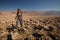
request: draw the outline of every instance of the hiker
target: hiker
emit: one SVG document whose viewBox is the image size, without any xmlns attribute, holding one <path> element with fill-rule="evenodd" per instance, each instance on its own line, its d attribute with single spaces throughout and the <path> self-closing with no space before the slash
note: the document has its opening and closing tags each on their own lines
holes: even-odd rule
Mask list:
<svg viewBox="0 0 60 40">
<path fill-rule="evenodd" d="M 16 27 L 18 27 L 18 23 L 19 21 L 22 28 L 22 14 L 21 9 L 17 9 L 17 11 L 16 18 L 14 19 L 17 19 L 16 23 Z"/>
</svg>

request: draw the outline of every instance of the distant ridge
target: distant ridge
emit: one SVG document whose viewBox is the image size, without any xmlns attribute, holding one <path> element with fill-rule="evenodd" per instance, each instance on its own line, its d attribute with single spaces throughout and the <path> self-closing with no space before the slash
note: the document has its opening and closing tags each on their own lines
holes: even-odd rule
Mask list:
<svg viewBox="0 0 60 40">
<path fill-rule="evenodd" d="M 60 11 L 22 11 L 23 14 L 35 15 L 59 15 L 60 17 Z M 15 11 L 0 11 L 0 14 L 4 14 L 9 13 L 15 14 L 17 12 Z"/>
</svg>

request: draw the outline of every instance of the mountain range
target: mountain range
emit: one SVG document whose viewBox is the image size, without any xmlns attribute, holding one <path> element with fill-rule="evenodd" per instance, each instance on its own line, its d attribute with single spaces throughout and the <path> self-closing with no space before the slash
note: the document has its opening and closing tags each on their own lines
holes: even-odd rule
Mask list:
<svg viewBox="0 0 60 40">
<path fill-rule="evenodd" d="M 60 16 L 60 11 L 22 11 L 23 14 L 35 15 L 56 15 Z M 15 14 L 16 12 L 17 11 L 12 12 L 14 11 L 0 11 L 0 14 L 5 14 L 10 13 L 8 14 L 12 13 Z"/>
</svg>

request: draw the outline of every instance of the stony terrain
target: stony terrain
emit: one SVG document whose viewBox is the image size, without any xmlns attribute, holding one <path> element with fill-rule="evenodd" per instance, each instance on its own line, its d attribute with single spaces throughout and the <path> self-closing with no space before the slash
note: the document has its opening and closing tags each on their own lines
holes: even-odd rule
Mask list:
<svg viewBox="0 0 60 40">
<path fill-rule="evenodd" d="M 58 16 L 34 16 L 23 14 L 23 18 L 22 16 L 23 20 L 22 19 L 23 23 L 23 27 L 20 27 L 20 24 L 19 26 L 16 30 L 16 25 L 15 27 L 16 23 L 15 16 L 17 15 L 13 14 L 0 14 L 0 40 L 60 40 L 60 17 Z"/>
</svg>

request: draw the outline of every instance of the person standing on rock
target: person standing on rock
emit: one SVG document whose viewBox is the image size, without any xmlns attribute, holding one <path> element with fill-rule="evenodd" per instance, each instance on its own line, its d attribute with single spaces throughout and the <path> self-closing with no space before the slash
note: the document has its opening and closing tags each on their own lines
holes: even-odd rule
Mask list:
<svg viewBox="0 0 60 40">
<path fill-rule="evenodd" d="M 18 23 L 19 21 L 22 28 L 22 13 L 21 9 L 17 9 L 17 13 L 15 19 L 17 19 L 16 23 L 16 27 L 18 27 Z"/>
</svg>

